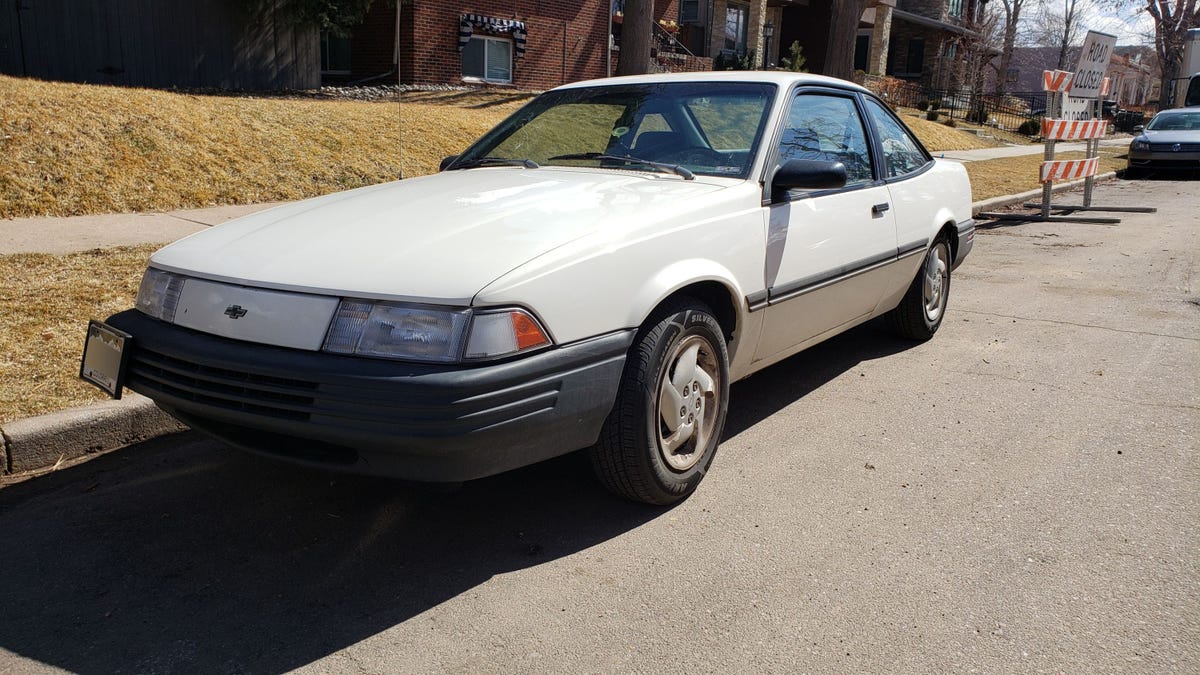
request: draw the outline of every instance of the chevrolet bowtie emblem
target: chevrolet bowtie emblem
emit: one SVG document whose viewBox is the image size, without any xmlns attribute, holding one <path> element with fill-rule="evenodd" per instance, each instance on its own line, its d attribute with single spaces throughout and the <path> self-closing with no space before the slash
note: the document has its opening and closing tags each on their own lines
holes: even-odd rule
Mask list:
<svg viewBox="0 0 1200 675">
<path fill-rule="evenodd" d="M 1181 144 L 1175 143 L 1177 144 L 1173 144 L 1172 149 L 1173 152 L 1179 152 L 1181 149 Z"/>
<path fill-rule="evenodd" d="M 235 320 L 247 315 L 247 310 L 236 304 L 226 308 L 224 314 Z"/>
</svg>

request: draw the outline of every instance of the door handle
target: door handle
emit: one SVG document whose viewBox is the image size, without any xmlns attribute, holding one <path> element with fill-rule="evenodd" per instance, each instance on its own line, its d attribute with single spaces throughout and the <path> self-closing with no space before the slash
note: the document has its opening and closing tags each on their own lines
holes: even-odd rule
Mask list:
<svg viewBox="0 0 1200 675">
<path fill-rule="evenodd" d="M 889 210 L 890 206 L 888 203 L 881 203 L 873 205 L 872 210 L 873 215 L 880 215 Z"/>
</svg>

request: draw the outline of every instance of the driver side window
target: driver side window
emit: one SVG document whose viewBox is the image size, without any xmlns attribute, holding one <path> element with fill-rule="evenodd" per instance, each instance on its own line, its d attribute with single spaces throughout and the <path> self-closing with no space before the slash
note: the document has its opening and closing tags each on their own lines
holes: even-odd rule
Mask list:
<svg viewBox="0 0 1200 675">
<path fill-rule="evenodd" d="M 864 125 L 852 98 L 830 94 L 800 93 L 793 101 L 780 144 L 780 163 L 795 159 L 803 159 L 842 162 L 847 170 L 847 188 L 870 184 L 873 180 L 871 160 Z"/>
</svg>

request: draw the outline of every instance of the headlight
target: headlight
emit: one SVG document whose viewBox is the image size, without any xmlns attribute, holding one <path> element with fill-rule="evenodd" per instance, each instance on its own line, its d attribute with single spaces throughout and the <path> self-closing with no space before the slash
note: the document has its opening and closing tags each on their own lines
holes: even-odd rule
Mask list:
<svg viewBox="0 0 1200 675">
<path fill-rule="evenodd" d="M 136 301 L 136 309 L 154 318 L 169 322 L 173 322 L 180 294 L 184 285 L 185 277 L 148 267 L 140 283 Z"/>
<path fill-rule="evenodd" d="M 478 313 L 468 309 L 461 310 L 394 303 L 343 299 L 340 304 L 325 340 L 324 350 L 328 352 L 404 360 L 450 362 L 466 359 L 485 359 L 506 356 L 548 345 L 550 341 L 538 321 L 522 310 L 507 310 Z"/>
<path fill-rule="evenodd" d="M 1139 138 L 1133 141 L 1131 145 L 1131 150 L 1140 151 L 1150 151 L 1150 144 L 1147 139 Z"/>
</svg>

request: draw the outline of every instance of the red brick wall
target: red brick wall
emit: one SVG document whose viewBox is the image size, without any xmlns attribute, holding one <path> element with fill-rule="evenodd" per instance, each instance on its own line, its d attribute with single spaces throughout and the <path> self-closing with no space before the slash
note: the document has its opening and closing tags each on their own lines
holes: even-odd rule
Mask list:
<svg viewBox="0 0 1200 675">
<path fill-rule="evenodd" d="M 535 90 L 548 89 L 563 83 L 606 76 L 605 46 L 608 38 L 610 0 L 416 0 L 401 7 L 400 45 L 401 49 L 400 77 L 403 82 L 417 84 L 463 84 L 457 38 L 459 16 L 465 12 L 526 22 L 528 36 L 526 54 L 513 59 L 513 88 Z M 353 71 L 347 79 L 356 80 L 391 71 L 396 9 L 381 1 L 373 3 L 364 23 L 353 30 L 351 49 Z M 655 19 L 678 21 L 678 0 L 656 0 Z M 710 62 L 689 60 L 684 68 L 673 62 L 671 70 L 710 69 Z M 613 53 L 614 70 L 618 54 Z"/>
<path fill-rule="evenodd" d="M 408 33 L 402 41 L 402 57 L 406 62 L 405 81 L 424 84 L 461 84 L 461 54 L 458 49 L 457 34 L 460 14 L 465 12 L 520 20 L 526 23 L 528 37 L 525 55 L 513 57 L 513 86 L 520 89 L 546 89 L 568 82 L 605 76 L 604 47 L 607 41 L 609 9 L 607 0 L 474 0 L 468 3 L 445 3 L 418 0 L 412 7 L 404 6 L 402 33 Z"/>
</svg>

